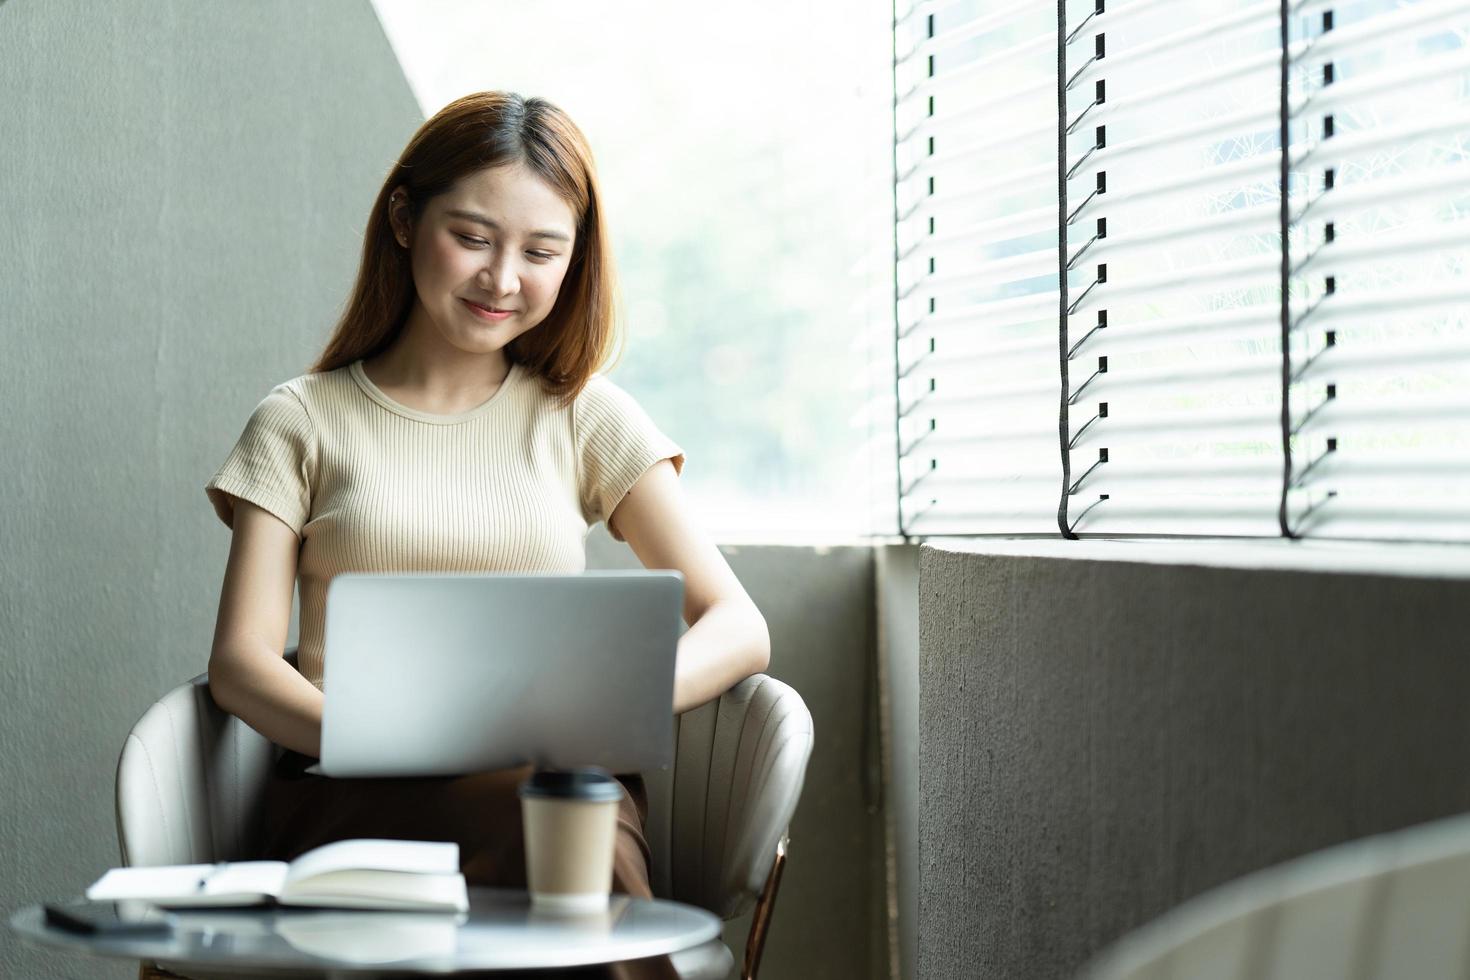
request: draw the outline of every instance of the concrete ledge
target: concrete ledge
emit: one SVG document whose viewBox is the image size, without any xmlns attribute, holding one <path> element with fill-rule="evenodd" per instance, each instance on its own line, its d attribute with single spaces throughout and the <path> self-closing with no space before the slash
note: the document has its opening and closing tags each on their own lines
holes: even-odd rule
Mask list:
<svg viewBox="0 0 1470 980">
<path fill-rule="evenodd" d="M 1280 539 L 1276 538 L 1089 538 L 1067 541 L 1054 535 L 1043 538 L 951 538 L 929 545 L 938 550 L 960 553 L 1064 558 L 1089 561 L 1131 562 L 1225 568 L 1253 568 L 1437 578 L 1470 579 L 1470 546 L 1463 544 L 1439 544 Z"/>
<path fill-rule="evenodd" d="M 968 542 L 962 547 L 923 547 L 920 557 L 919 975 L 925 977 L 1067 977 L 1101 946 L 1196 893 L 1253 870 L 1341 841 L 1470 809 L 1470 715 L 1464 708 L 1470 684 L 1470 586 L 1461 578 L 1357 568 L 1349 575 L 1293 565 L 1308 549 L 1287 551 L 1281 567 L 1256 567 L 1263 550 L 1239 549 L 1236 564 L 1203 567 L 1198 542 Z M 1024 552 L 1055 549 L 1067 558 Z"/>
</svg>

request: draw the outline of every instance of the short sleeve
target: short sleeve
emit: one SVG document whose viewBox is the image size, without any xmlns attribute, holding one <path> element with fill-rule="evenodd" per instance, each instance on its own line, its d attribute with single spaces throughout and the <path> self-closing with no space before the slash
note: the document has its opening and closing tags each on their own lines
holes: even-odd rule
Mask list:
<svg viewBox="0 0 1470 980">
<path fill-rule="evenodd" d="M 233 528 L 234 498 L 246 499 L 277 516 L 299 536 L 310 514 L 312 474 L 315 470 L 315 434 L 310 418 L 300 398 L 284 384 L 273 389 L 255 408 L 237 442 L 218 471 L 206 485 L 205 491 L 217 514 L 227 527 Z"/>
<path fill-rule="evenodd" d="M 573 404 L 573 432 L 579 467 L 579 497 L 584 516 L 588 524 L 607 519 L 636 481 L 655 463 L 666 458 L 671 460 L 677 472 L 682 472 L 685 456 L 679 445 L 661 431 L 632 396 L 601 375 L 593 375 Z M 619 532 L 608 526 L 615 540 L 625 540 Z"/>
</svg>

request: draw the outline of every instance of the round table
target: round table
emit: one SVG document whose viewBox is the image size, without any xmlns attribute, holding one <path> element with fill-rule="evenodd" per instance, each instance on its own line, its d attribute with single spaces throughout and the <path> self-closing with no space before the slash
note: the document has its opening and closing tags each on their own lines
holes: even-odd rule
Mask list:
<svg viewBox="0 0 1470 980">
<path fill-rule="evenodd" d="M 179 924 L 172 934 L 155 938 L 96 937 L 48 927 L 40 904 L 19 909 L 10 917 L 10 928 L 29 941 L 92 955 L 152 961 L 165 970 L 263 977 L 297 975 L 360 979 L 384 975 L 419 975 L 582 966 L 667 954 L 702 944 L 720 935 L 722 922 L 708 911 L 673 901 L 612 895 L 607 911 L 589 914 L 553 913 L 534 909 L 525 891 L 471 887 L 469 913 L 400 912 L 280 907 L 174 910 Z"/>
</svg>

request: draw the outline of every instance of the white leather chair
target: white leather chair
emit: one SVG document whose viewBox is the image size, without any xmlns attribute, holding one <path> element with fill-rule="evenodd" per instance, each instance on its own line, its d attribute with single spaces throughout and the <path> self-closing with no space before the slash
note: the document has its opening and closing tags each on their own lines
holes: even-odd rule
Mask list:
<svg viewBox="0 0 1470 980">
<path fill-rule="evenodd" d="M 755 977 L 784 862 L 787 828 L 797 805 L 813 743 L 813 721 L 799 693 L 765 674 L 743 680 L 717 700 L 677 717 L 675 762 L 670 770 L 645 774 L 649 806 L 646 835 L 651 851 L 651 884 L 655 895 L 704 907 L 727 921 L 756 906 L 740 976 Z M 279 749 L 244 723 L 215 706 L 203 673 L 166 694 L 146 711 L 128 735 L 119 759 L 116 781 L 116 815 L 122 865 L 135 866 L 215 862 L 249 856 L 265 780 Z M 682 978 L 724 980 L 733 973 L 734 956 L 718 939 L 673 956 Z M 140 978 L 173 976 L 144 963 Z"/>
<path fill-rule="evenodd" d="M 1263 870 L 1204 893 L 1118 941 L 1083 970 L 1085 980 L 1207 980 L 1250 977 L 1254 980 L 1391 980 L 1461 980 L 1470 975 L 1470 813 L 1346 843 Z"/>
</svg>

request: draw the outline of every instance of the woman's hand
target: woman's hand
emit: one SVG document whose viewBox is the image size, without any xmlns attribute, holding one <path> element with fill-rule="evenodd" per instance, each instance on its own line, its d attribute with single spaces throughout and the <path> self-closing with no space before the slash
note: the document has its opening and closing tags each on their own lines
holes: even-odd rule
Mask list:
<svg viewBox="0 0 1470 980">
<path fill-rule="evenodd" d="M 766 622 L 715 545 L 694 522 L 671 460 L 664 459 L 651 466 L 636 482 L 608 518 L 609 526 L 617 529 L 646 568 L 678 570 L 684 577 L 684 620 L 690 627 L 679 641 L 675 672 L 673 711 L 677 715 L 714 699 L 744 678 L 763 671 L 769 666 L 770 642 Z"/>
</svg>

